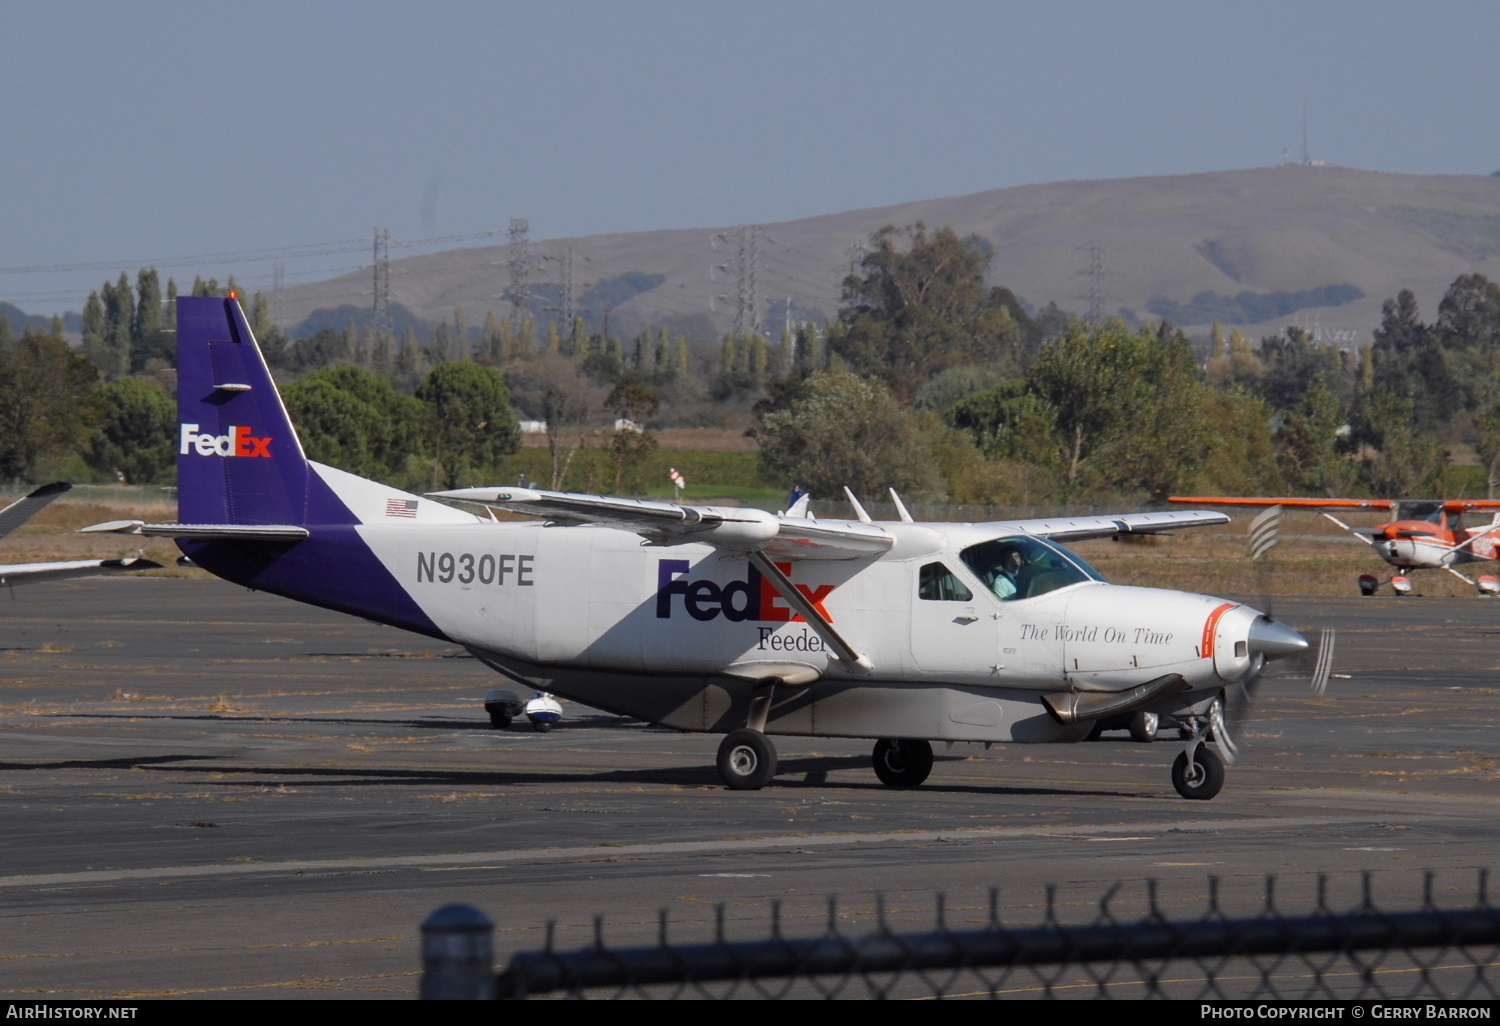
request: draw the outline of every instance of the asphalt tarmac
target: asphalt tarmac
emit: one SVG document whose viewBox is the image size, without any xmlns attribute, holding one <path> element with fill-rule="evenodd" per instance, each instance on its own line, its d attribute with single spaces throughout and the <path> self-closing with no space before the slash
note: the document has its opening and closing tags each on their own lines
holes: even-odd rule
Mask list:
<svg viewBox="0 0 1500 1026">
<path fill-rule="evenodd" d="M 1336 678 L 1327 697 L 1315 697 L 1292 671 L 1268 674 L 1237 737 L 1243 753 L 1215 801 L 1183 801 L 1169 783 L 1177 740 L 1138 744 L 1119 732 L 1092 744 L 943 748 L 927 785 L 891 791 L 874 780 L 867 742 L 779 738 L 780 773 L 762 792 L 728 792 L 713 769 L 718 737 L 680 734 L 570 704 L 557 731 L 491 730 L 481 701 L 499 679 L 452 646 L 213 581 L 115 578 L 22 587 L 0 598 L 0 994 L 11 998 L 414 997 L 419 982 L 421 920 L 448 902 L 471 902 L 495 919 L 497 957 L 541 946 L 551 919 L 561 948 L 591 944 L 598 916 L 609 945 L 654 943 L 663 909 L 675 941 L 708 940 L 720 906 L 730 939 L 764 939 L 775 901 L 787 936 L 820 933 L 833 894 L 841 927 L 857 934 L 881 904 L 896 927 L 930 928 L 939 891 L 953 927 L 987 918 L 992 887 L 1005 922 L 1033 926 L 1050 883 L 1060 916 L 1088 921 L 1107 887 L 1122 882 L 1111 908 L 1124 919 L 1139 912 L 1148 878 L 1165 910 L 1201 915 L 1212 875 L 1228 913 L 1258 911 L 1270 873 L 1284 913 L 1311 912 L 1322 873 L 1329 907 L 1352 907 L 1360 898 L 1360 871 L 1371 871 L 1376 904 L 1390 911 L 1419 907 L 1427 869 L 1437 901 L 1472 906 L 1478 870 L 1495 865 L 1500 838 L 1495 811 L 1500 602 L 1475 599 L 1280 599 L 1276 613 L 1296 627 L 1337 627 Z"/>
</svg>

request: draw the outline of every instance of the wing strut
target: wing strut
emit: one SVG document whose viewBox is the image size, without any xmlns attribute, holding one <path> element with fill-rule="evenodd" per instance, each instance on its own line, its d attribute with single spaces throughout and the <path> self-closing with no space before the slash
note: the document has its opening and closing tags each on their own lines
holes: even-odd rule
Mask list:
<svg viewBox="0 0 1500 1026">
<path fill-rule="evenodd" d="M 1376 545 L 1373 539 L 1361 534 L 1355 529 L 1335 516 L 1324 511 L 1319 514 L 1329 520 L 1348 533 L 1369 545 L 1373 548 Z"/>
<path fill-rule="evenodd" d="M 831 649 L 841 663 L 852 672 L 869 674 L 874 668 L 868 657 L 855 651 L 813 604 L 807 599 L 762 551 L 750 551 L 748 555 L 749 560 L 766 580 L 770 581 L 791 608 L 797 612 Z"/>
</svg>

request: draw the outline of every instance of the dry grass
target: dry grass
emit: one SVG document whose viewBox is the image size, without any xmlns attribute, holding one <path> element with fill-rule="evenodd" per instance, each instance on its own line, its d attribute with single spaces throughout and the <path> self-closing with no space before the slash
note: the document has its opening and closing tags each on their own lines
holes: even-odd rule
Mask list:
<svg viewBox="0 0 1500 1026">
<path fill-rule="evenodd" d="M 1183 531 L 1169 537 L 1123 543 L 1106 540 L 1076 543 L 1072 547 L 1099 569 L 1111 582 L 1180 589 L 1211 594 L 1244 596 L 1275 595 L 1357 595 L 1357 577 L 1368 572 L 1385 581 L 1393 571 L 1366 546 L 1326 522 L 1309 517 L 1292 517 L 1283 528 L 1283 537 L 1264 564 L 1249 559 L 1245 534 L 1250 519 L 1242 517 L 1223 527 Z M 1477 590 L 1447 572 L 1425 571 L 1411 575 L 1416 593 L 1432 596 L 1477 597 Z M 1495 565 L 1481 563 L 1462 568 L 1471 577 L 1496 570 Z"/>
</svg>

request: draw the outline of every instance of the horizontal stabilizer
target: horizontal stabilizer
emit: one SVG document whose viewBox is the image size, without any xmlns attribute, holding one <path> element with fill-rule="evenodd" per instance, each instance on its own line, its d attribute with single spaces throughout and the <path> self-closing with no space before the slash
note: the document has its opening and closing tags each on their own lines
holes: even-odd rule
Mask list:
<svg viewBox="0 0 1500 1026">
<path fill-rule="evenodd" d="M 151 537 L 163 537 L 180 539 L 296 542 L 311 536 L 308 529 L 298 525 L 194 524 L 141 524 L 139 533 Z"/>
<path fill-rule="evenodd" d="M 162 568 L 160 564 L 148 559 L 131 557 L 111 559 L 50 562 L 0 566 L 0 585 L 13 585 L 18 583 L 92 576 L 125 571 L 142 571 Z"/>
</svg>

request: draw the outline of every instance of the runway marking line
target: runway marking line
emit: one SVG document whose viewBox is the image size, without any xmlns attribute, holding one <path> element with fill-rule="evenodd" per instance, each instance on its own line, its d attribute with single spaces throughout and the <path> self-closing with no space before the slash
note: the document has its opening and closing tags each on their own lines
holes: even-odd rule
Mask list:
<svg viewBox="0 0 1500 1026">
<path fill-rule="evenodd" d="M 1170 822 L 1144 825 L 1158 834 L 1141 836 L 1142 823 L 1113 826 L 1015 826 L 810 836 L 805 834 L 749 839 L 628 844 L 608 848 L 609 859 L 706 855 L 721 853 L 852 846 L 856 845 L 994 841 L 1012 838 L 1045 837 L 1094 839 L 1119 833 L 1150 840 L 1189 828 L 1197 832 L 1263 832 L 1305 827 L 1329 827 L 1336 823 L 1326 817 L 1262 818 L 1207 824 Z M 454 867 L 493 868 L 500 865 L 599 861 L 605 856 L 599 845 L 570 847 L 400 856 L 362 856 L 337 859 L 243 862 L 0 876 L 0 890 L 22 888 L 263 874 L 305 874 L 408 869 L 421 871 L 442 870 Z"/>
</svg>

